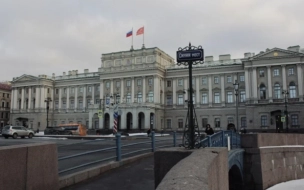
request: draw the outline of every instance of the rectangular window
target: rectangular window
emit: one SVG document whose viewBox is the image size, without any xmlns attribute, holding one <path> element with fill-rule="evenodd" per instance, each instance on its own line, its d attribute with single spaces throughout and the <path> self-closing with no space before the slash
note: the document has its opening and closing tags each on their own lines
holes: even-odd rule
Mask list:
<svg viewBox="0 0 304 190">
<path fill-rule="evenodd" d="M 57 101 L 55 101 L 55 109 L 58 109 L 59 107 L 59 102 Z"/>
<path fill-rule="evenodd" d="M 99 104 L 100 103 L 100 99 L 95 99 L 95 104 Z"/>
<path fill-rule="evenodd" d="M 205 85 L 207 84 L 207 77 L 203 77 L 202 80 L 202 84 Z"/>
<path fill-rule="evenodd" d="M 178 94 L 178 105 L 183 105 L 184 103 L 184 95 L 182 94 Z"/>
<path fill-rule="evenodd" d="M 240 102 L 245 102 L 246 100 L 246 96 L 245 91 L 240 91 Z"/>
<path fill-rule="evenodd" d="M 119 88 L 120 86 L 120 81 L 116 81 L 116 87 Z"/>
<path fill-rule="evenodd" d="M 149 86 L 153 85 L 153 79 L 151 78 L 148 79 L 148 84 Z"/>
<path fill-rule="evenodd" d="M 247 117 L 241 117 L 241 126 L 242 128 L 246 128 L 247 127 L 246 118 Z"/>
<path fill-rule="evenodd" d="M 214 84 L 218 84 L 219 82 L 219 78 L 218 77 L 214 77 Z"/>
<path fill-rule="evenodd" d="M 88 107 L 91 103 L 91 99 L 87 99 L 87 105 Z"/>
<path fill-rule="evenodd" d="M 22 89 L 19 89 L 19 94 L 22 94 Z"/>
<path fill-rule="evenodd" d="M 54 127 L 58 126 L 57 125 L 57 121 L 54 121 Z"/>
<path fill-rule="evenodd" d="M 33 88 L 33 93 L 36 93 L 36 88 Z"/>
<path fill-rule="evenodd" d="M 295 126 L 299 125 L 298 120 L 298 115 L 294 115 L 296 114 L 292 115 L 291 116 L 291 126 Z"/>
<path fill-rule="evenodd" d="M 126 98 L 126 102 L 129 103 L 131 102 L 131 95 L 132 94 L 128 93 Z"/>
<path fill-rule="evenodd" d="M 106 88 L 110 88 L 110 82 L 108 80 L 106 83 Z"/>
<path fill-rule="evenodd" d="M 63 90 L 65 95 L 67 93 L 67 89 L 65 88 Z"/>
<path fill-rule="evenodd" d="M 92 92 L 92 86 L 88 86 L 88 92 Z"/>
<path fill-rule="evenodd" d="M 139 79 L 137 81 L 137 86 L 141 86 L 142 85 L 142 81 L 143 80 Z"/>
<path fill-rule="evenodd" d="M 219 92 L 215 92 L 214 95 L 214 102 L 216 103 L 220 103 L 220 93 Z"/>
<path fill-rule="evenodd" d="M 262 69 L 260 70 L 259 71 L 259 77 L 264 77 L 264 70 Z"/>
<path fill-rule="evenodd" d="M 171 81 L 167 81 L 167 87 L 171 87 Z"/>
<path fill-rule="evenodd" d="M 83 92 L 83 87 L 79 87 L 79 92 Z"/>
<path fill-rule="evenodd" d="M 202 96 L 202 104 L 207 104 L 208 102 L 208 98 L 207 93 L 203 93 Z"/>
<path fill-rule="evenodd" d="M 56 89 L 55 92 L 55 94 L 59 94 L 59 89 Z"/>
<path fill-rule="evenodd" d="M 141 57 L 137 57 L 136 60 L 136 62 L 137 64 L 142 63 L 142 58 Z"/>
<path fill-rule="evenodd" d="M 215 128 L 220 128 L 220 118 L 215 118 L 215 126 L 214 124 Z"/>
<path fill-rule="evenodd" d="M 289 77 L 290 75 L 294 75 L 294 68 L 290 68 L 289 67 L 288 72 Z"/>
<path fill-rule="evenodd" d="M 75 108 L 75 101 L 74 100 L 70 100 L 70 108 L 73 109 Z"/>
<path fill-rule="evenodd" d="M 47 93 L 50 93 L 50 89 L 48 87 L 47 89 Z"/>
<path fill-rule="evenodd" d="M 273 76 L 279 76 L 279 69 L 274 69 L 273 72 Z"/>
<path fill-rule="evenodd" d="M 183 119 L 178 119 L 178 128 L 183 128 Z"/>
<path fill-rule="evenodd" d="M 172 97 L 171 95 L 167 95 L 167 105 L 172 105 L 173 104 Z"/>
<path fill-rule="evenodd" d="M 241 75 L 240 78 L 240 82 L 244 82 L 245 80 L 245 79 L 244 75 Z"/>
<path fill-rule="evenodd" d="M 232 117 L 228 117 L 228 124 L 232 123 L 233 125 L 234 121 L 234 118 Z"/>
<path fill-rule="evenodd" d="M 183 79 L 178 79 L 178 86 L 183 86 Z"/>
<path fill-rule="evenodd" d="M 75 88 L 73 86 L 71 89 L 71 93 L 75 93 Z"/>
<path fill-rule="evenodd" d="M 78 102 L 78 108 L 81 109 L 83 108 L 83 102 L 84 101 L 80 100 Z"/>
<path fill-rule="evenodd" d="M 208 123 L 208 119 L 206 118 L 202 118 L 202 127 L 205 128 L 206 128 L 206 126 Z"/>
<path fill-rule="evenodd" d="M 7 98 L 9 98 L 9 94 L 7 94 Z"/>
<path fill-rule="evenodd" d="M 126 86 L 129 87 L 131 86 L 131 81 L 129 80 L 126 81 Z"/>
<path fill-rule="evenodd" d="M 231 92 L 227 92 L 227 102 L 229 103 L 233 103 L 233 93 Z"/>
<path fill-rule="evenodd" d="M 231 76 L 227 76 L 227 83 L 232 83 L 232 77 Z"/>
<path fill-rule="evenodd" d="M 172 128 L 171 123 L 171 119 L 167 119 L 166 122 L 167 120 L 166 125 L 167 130 L 168 129 L 171 129 Z"/>
<path fill-rule="evenodd" d="M 97 92 L 100 92 L 100 86 L 97 86 Z"/>
<path fill-rule="evenodd" d="M 62 109 L 66 109 L 66 101 L 64 99 L 62 102 Z"/>
<path fill-rule="evenodd" d="M 267 116 L 263 115 L 262 117 L 261 115 L 261 126 L 267 126 L 268 124 L 267 120 Z"/>
</svg>

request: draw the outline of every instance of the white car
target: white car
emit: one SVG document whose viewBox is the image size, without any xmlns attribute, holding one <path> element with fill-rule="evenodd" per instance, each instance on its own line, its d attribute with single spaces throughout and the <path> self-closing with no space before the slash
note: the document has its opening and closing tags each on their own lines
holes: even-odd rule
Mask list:
<svg viewBox="0 0 304 190">
<path fill-rule="evenodd" d="M 19 136 L 22 138 L 29 137 L 27 138 L 32 138 L 34 135 L 35 134 L 33 130 L 25 128 L 26 127 L 20 126 L 4 126 L 2 132 L 2 136 L 6 138 L 11 137 L 15 139 Z"/>
</svg>

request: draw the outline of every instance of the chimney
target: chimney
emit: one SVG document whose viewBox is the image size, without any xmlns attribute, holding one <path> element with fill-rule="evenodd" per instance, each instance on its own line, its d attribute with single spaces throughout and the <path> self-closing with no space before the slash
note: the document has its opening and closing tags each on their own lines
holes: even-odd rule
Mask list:
<svg viewBox="0 0 304 190">
<path fill-rule="evenodd" d="M 84 69 L 84 73 L 88 73 L 89 71 L 89 69 Z"/>
<path fill-rule="evenodd" d="M 299 52 L 300 48 L 300 46 L 298 45 L 296 46 L 291 46 L 287 48 L 287 50 L 297 52 Z"/>
<path fill-rule="evenodd" d="M 63 72 L 63 76 L 66 76 L 66 72 Z"/>
<path fill-rule="evenodd" d="M 231 59 L 231 55 L 230 54 L 226 54 L 224 55 L 219 55 L 219 59 L 220 61 L 225 60 L 230 60 Z"/>
<path fill-rule="evenodd" d="M 213 61 L 213 56 L 206 56 L 205 59 L 205 61 Z"/>
<path fill-rule="evenodd" d="M 252 56 L 254 56 L 249 52 L 245 53 L 244 54 L 244 58 L 248 58 Z"/>
</svg>

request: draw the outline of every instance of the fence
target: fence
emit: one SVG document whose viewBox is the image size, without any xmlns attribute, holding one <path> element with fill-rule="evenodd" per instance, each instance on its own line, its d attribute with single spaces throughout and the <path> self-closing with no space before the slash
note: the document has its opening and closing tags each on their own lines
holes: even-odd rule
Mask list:
<svg viewBox="0 0 304 190">
<path fill-rule="evenodd" d="M 229 131 L 221 131 L 209 136 L 208 136 L 204 139 L 200 141 L 200 145 L 203 147 L 228 147 L 228 135 L 230 138 L 230 145 L 231 149 L 236 148 L 240 148 L 240 135 L 231 130 L 227 130 Z"/>
</svg>

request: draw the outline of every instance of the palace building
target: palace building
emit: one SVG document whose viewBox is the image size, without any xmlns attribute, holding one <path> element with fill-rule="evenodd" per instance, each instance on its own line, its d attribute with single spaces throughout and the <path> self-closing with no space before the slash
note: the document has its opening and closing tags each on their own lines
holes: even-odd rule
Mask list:
<svg viewBox="0 0 304 190">
<path fill-rule="evenodd" d="M 63 123 L 83 123 L 90 129 L 112 129 L 116 119 L 118 130 L 138 130 L 150 128 L 160 130 L 181 130 L 185 127 L 187 113 L 189 85 L 188 68 L 184 66 L 177 66 L 173 58 L 158 48 L 144 48 L 142 49 L 102 54 L 101 65 L 97 72 L 89 72 L 86 68 L 82 74 L 75 70 L 65 72 L 60 76 L 38 75 L 40 76 L 24 75 L 13 78 L 12 85 L 11 112 L 11 122 L 15 125 L 24 125 L 31 128 L 43 130 L 47 126 L 46 119 L 48 114 L 49 126 L 56 126 Z M 282 116 L 287 115 L 289 129 L 298 129 L 304 127 L 303 75 L 304 65 L 304 51 L 298 46 L 293 46 L 286 49 L 274 48 L 256 54 L 252 53 L 245 53 L 243 58 L 232 60 L 230 55 L 220 55 L 218 60 L 214 60 L 213 56 L 205 56 L 205 63 L 193 67 L 192 87 L 194 92 L 193 97 L 196 117 L 200 130 L 208 123 L 215 129 L 226 129 L 228 124 L 232 123 L 236 125 L 238 119 L 239 128 L 243 127 L 249 130 L 273 130 L 285 128 L 286 124 Z M 239 85 L 237 95 L 234 86 L 236 80 Z M 47 111 L 47 99 L 51 100 Z M 114 119 L 114 112 L 118 113 L 118 117 Z"/>
</svg>

